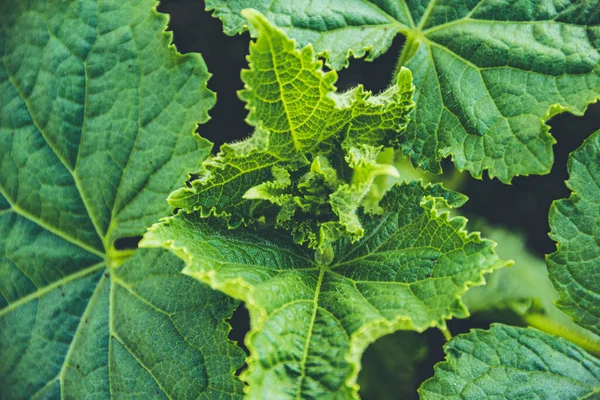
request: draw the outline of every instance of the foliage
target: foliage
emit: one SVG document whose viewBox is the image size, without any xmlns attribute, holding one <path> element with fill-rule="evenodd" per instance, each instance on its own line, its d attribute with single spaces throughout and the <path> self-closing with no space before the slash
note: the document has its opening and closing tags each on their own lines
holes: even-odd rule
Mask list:
<svg viewBox="0 0 600 400">
<path fill-rule="evenodd" d="M 570 155 L 568 164 L 570 177 L 566 184 L 573 192 L 569 198 L 554 202 L 550 210 L 549 220 L 552 229 L 550 236 L 557 241 L 557 251 L 547 257 L 550 276 L 560 295 L 560 299 L 557 304 L 560 309 L 572 316 L 575 322 L 600 336 L 600 306 L 598 299 L 600 292 L 600 231 L 599 227 L 600 215 L 600 130 L 586 140 L 581 147 Z"/>
<path fill-rule="evenodd" d="M 239 10 L 250 7 L 261 11 L 297 41 L 299 48 L 311 42 L 319 55 L 323 55 L 331 67 L 339 69 L 347 65 L 349 56 L 376 58 L 387 50 L 396 34 L 406 36 L 406 43 L 397 63 L 412 70 L 416 90 L 415 97 L 416 107 L 401 146 L 415 164 L 433 172 L 440 172 L 440 160 L 450 155 L 458 170 L 467 169 L 477 178 L 487 169 L 490 176 L 509 183 L 513 176 L 549 173 L 553 161 L 552 146 L 555 142 L 543 121 L 564 110 L 581 115 L 588 105 L 598 99 L 600 90 L 600 20 L 597 0 L 555 2 L 550 0 L 512 2 L 480 0 L 466 2 L 455 0 L 400 1 L 390 0 L 343 0 L 323 2 L 272 0 L 207 0 L 207 6 L 223 21 L 225 33 L 239 33 L 247 28 Z"/>
<path fill-rule="evenodd" d="M 151 229 L 144 239 L 142 246 L 165 246 L 187 261 L 183 272 L 245 302 L 250 312 L 252 327 L 247 343 L 251 353 L 243 379 L 248 383 L 250 398 L 316 398 L 324 395 L 353 396 L 356 389 L 354 385 L 362 352 L 370 342 L 381 336 L 399 329 L 422 331 L 431 326 L 445 327 L 444 320 L 453 316 L 464 317 L 468 313 L 458 298 L 469 286 L 481 283 L 481 273 L 503 265 L 493 253 L 491 243 L 464 233 L 464 219 L 449 219 L 447 214 L 438 215 L 435 204 L 456 205 L 453 195 L 439 186 L 427 187 L 416 183 L 398 187 L 385 196 L 382 206 L 397 209 L 382 216 L 366 217 L 362 222 L 369 235 L 354 246 L 347 240 L 335 245 L 335 256 L 331 263 L 324 264 L 310 253 L 266 232 L 259 235 L 217 228 L 197 214 L 177 214 Z"/>
<path fill-rule="evenodd" d="M 191 134 L 198 122 L 206 121 L 215 95 L 206 89 L 208 72 L 200 55 L 179 55 L 170 44 L 172 35 L 165 33 L 166 17 L 154 11 L 155 1 L 114 1 L 104 1 L 101 7 L 88 1 L 60 2 L 1 2 L 0 51 L 4 60 L 0 67 L 0 302 L 0 397 L 13 399 L 114 397 L 227 398 L 241 394 L 242 386 L 231 374 L 243 363 L 243 353 L 227 340 L 228 327 L 222 320 L 231 315 L 237 303 L 180 274 L 181 262 L 167 252 L 155 250 L 119 250 L 114 246 L 117 239 L 142 234 L 150 223 L 170 212 L 164 198 L 188 178 L 188 172 L 199 170 L 199 160 L 209 152 L 210 143 Z"/>
<path fill-rule="evenodd" d="M 193 132 L 206 121 L 216 96 L 205 86 L 210 75 L 200 55 L 177 53 L 155 0 L 33 1 L 0 3 L 0 352 L 0 396 L 8 398 L 241 398 L 357 398 L 361 394 L 388 398 L 394 386 L 383 386 L 377 373 L 358 374 L 362 364 L 391 368 L 380 376 L 397 377 L 403 396 L 409 396 L 429 350 L 420 333 L 433 326 L 446 336 L 446 358 L 418 391 L 423 398 L 592 398 L 600 393 L 599 287 L 600 130 L 569 157 L 571 197 L 555 202 L 548 217 L 558 250 L 547 257 L 548 270 L 513 236 L 483 227 L 499 244 L 500 256 L 517 260 L 515 267 L 496 256 L 495 243 L 467 230 L 466 219 L 455 214 L 467 198 L 417 168 L 439 174 L 441 158 L 451 156 L 456 167 L 480 178 L 484 171 L 506 183 L 518 175 L 547 173 L 553 164 L 552 138 L 544 121 L 563 110 L 579 114 L 600 97 L 600 7 L 597 0 L 496 2 L 351 0 L 322 2 L 267 0 L 207 0 L 207 5 L 230 35 L 249 29 L 256 38 L 250 45 L 249 68 L 240 74 L 245 87 L 237 94 L 245 102 L 252 134 L 211 154 L 212 143 Z M 350 56 L 374 59 L 385 52 L 398 32 L 407 37 L 389 88 L 376 95 L 360 86 L 338 93 L 336 70 L 348 65 Z M 469 317 L 469 310 L 529 328 L 498 324 L 451 338 L 446 320 Z M 241 300 L 250 312 L 250 330 L 244 339 L 249 352 L 242 374 L 244 351 L 228 339 L 229 319 Z M 124 246 L 144 235 L 139 248 Z"/>
<path fill-rule="evenodd" d="M 593 398 L 600 390 L 600 361 L 566 340 L 549 335 L 531 328 L 524 329 L 502 325 L 494 325 L 487 331 L 475 330 L 470 333 L 456 337 L 446 345 L 447 361 L 437 365 L 435 377 L 425 382 L 420 389 L 422 399 L 477 399 L 495 397 L 511 399 L 529 398 L 534 397 L 546 399 L 576 399 Z"/>
<path fill-rule="evenodd" d="M 239 143 L 223 146 L 218 154 L 204 162 L 204 170 L 189 188 L 182 188 L 169 197 L 171 206 L 189 211 L 199 210 L 202 216 L 226 216 L 230 227 L 249 224 L 259 219 L 290 230 L 298 243 L 309 242 L 309 246 L 323 250 L 340 237 L 348 237 L 355 241 L 363 236 L 364 232 L 356 213 L 367 197 L 371 199 L 375 209 L 379 200 L 372 190 L 375 177 L 382 175 L 398 175 L 392 166 L 378 164 L 377 159 L 382 147 L 394 144 L 406 127 L 408 114 L 413 108 L 411 74 L 407 69 L 398 74 L 397 83 L 378 96 L 373 96 L 360 86 L 343 94 L 336 93 L 333 84 L 337 78 L 334 71 L 323 73 L 320 62 L 314 59 L 312 46 L 296 52 L 294 43 L 259 14 L 247 11 L 246 15 L 261 34 L 259 40 L 250 46 L 250 69 L 242 72 L 245 88 L 240 94 L 250 112 L 246 120 L 257 128 L 253 136 Z"/>
</svg>

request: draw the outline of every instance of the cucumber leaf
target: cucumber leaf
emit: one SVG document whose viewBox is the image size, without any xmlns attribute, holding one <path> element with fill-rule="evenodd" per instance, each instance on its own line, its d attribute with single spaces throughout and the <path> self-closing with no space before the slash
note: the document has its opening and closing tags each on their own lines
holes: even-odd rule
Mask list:
<svg viewBox="0 0 600 400">
<path fill-rule="evenodd" d="M 469 170 L 474 177 L 481 177 L 484 171 L 504 182 L 510 182 L 513 176 L 548 173 L 553 163 L 552 145 L 556 141 L 548 134 L 549 127 L 543 122 L 563 110 L 579 115 L 600 97 L 600 17 L 598 0 L 585 0 L 574 2 L 557 2 L 549 0 L 508 2 L 481 0 L 467 2 L 455 0 L 400 1 L 384 0 L 342 0 L 323 2 L 271 0 L 207 0 L 207 8 L 222 20 L 226 34 L 236 34 L 247 28 L 239 12 L 248 6 L 259 10 L 296 40 L 300 47 L 311 43 L 335 70 L 344 67 L 350 55 L 372 59 L 384 53 L 399 33 L 408 38 L 398 63 L 411 69 L 417 90 L 415 96 L 416 108 L 402 143 L 402 148 L 415 165 L 439 174 L 441 158 L 450 156 L 459 170 Z"/>
<path fill-rule="evenodd" d="M 232 229 L 261 221 L 290 230 L 296 241 L 323 250 L 337 240 L 347 236 L 356 242 L 365 233 L 356 215 L 367 196 L 374 209 L 382 196 L 369 196 L 376 176 L 398 174 L 393 166 L 376 164 L 377 158 L 383 147 L 397 144 L 408 123 L 408 115 L 414 107 L 412 100 L 414 89 L 410 72 L 406 69 L 401 70 L 394 85 L 378 95 L 373 95 L 359 86 L 345 93 L 337 93 L 334 84 L 337 79 L 336 71 L 323 72 L 321 61 L 315 59 L 312 45 L 297 51 L 294 41 L 257 11 L 247 10 L 243 12 L 258 34 L 258 39 L 250 45 L 250 68 L 241 73 L 246 88 L 238 93 L 249 111 L 247 122 L 256 128 L 252 136 L 243 141 L 222 146 L 219 153 L 204 162 L 204 169 L 190 185 L 172 193 L 168 200 L 172 206 L 190 212 L 198 211 L 202 217 L 223 217 Z M 326 177 L 322 171 L 329 171 Z"/>
<path fill-rule="evenodd" d="M 546 257 L 550 277 L 560 296 L 556 306 L 573 318 L 575 322 L 600 336 L 600 223 L 600 131 L 597 131 L 568 157 L 569 179 L 566 184 L 573 192 L 569 198 L 555 201 L 550 208 L 549 221 L 551 228 L 550 236 L 557 242 L 557 251 Z"/>
<path fill-rule="evenodd" d="M 0 250 L 0 397 L 13 399 L 118 397 L 171 398 L 239 398 L 241 384 L 232 374 L 243 361 L 243 352 L 226 339 L 229 327 L 223 320 L 231 315 L 237 303 L 180 274 L 181 261 L 165 251 L 122 249 L 120 243 L 143 233 L 148 225 L 171 211 L 165 197 L 188 178 L 188 171 L 199 171 L 201 161 L 210 151 L 210 143 L 193 134 L 197 123 L 206 121 L 215 96 L 205 87 L 209 75 L 199 54 L 180 55 L 171 44 L 172 34 L 166 33 L 167 17 L 156 12 L 157 1 L 107 0 L 99 3 L 81 0 L 65 1 L 0 2 Z"/>
<path fill-rule="evenodd" d="M 537 398 L 544 399 L 561 399 L 568 400 L 596 398 L 600 392 L 600 361 L 567 340 L 550 335 L 531 328 L 520 328 L 494 323 L 488 331 L 476 330 L 453 338 L 445 347 L 446 361 L 436 365 L 434 377 L 424 382 L 419 390 L 422 399 L 466 399 L 498 398 L 513 399 Z"/>
<path fill-rule="evenodd" d="M 410 25 L 410 11 L 405 1 L 383 0 L 334 0 L 326 2 L 287 2 L 280 0 L 206 0 L 206 10 L 213 10 L 213 16 L 218 17 L 223 23 L 223 31 L 229 35 L 238 34 L 248 29 L 254 34 L 254 30 L 249 26 L 241 15 L 241 11 L 246 8 L 253 8 L 261 12 L 271 21 L 284 29 L 289 36 L 297 40 L 300 47 L 311 43 L 319 54 L 326 57 L 328 65 L 338 70 L 348 65 L 348 57 L 353 56 L 359 58 L 367 55 L 367 60 L 372 60 L 387 51 L 396 35 Z M 418 7 L 420 3 L 412 3 Z"/>
<path fill-rule="evenodd" d="M 332 256 L 312 251 L 270 230 L 228 230 L 225 223 L 220 228 L 214 220 L 207 220 L 197 213 L 179 213 L 152 227 L 141 242 L 144 247 L 166 247 L 186 261 L 184 273 L 245 302 L 251 316 L 251 330 L 246 339 L 250 354 L 247 370 L 242 377 L 248 384 L 247 393 L 250 398 L 320 398 L 327 397 L 356 398 L 356 379 L 363 350 L 377 338 L 397 330 L 422 331 L 433 326 L 445 329 L 445 320 L 454 316 L 465 318 L 468 314 L 459 297 L 471 286 L 483 283 L 482 274 L 505 265 L 493 252 L 493 243 L 464 231 L 465 220 L 438 213 L 439 208 L 456 207 L 464 203 L 465 197 L 436 185 L 428 186 L 413 182 L 392 188 L 380 203 L 385 211 L 382 215 L 361 215 L 366 237 L 354 245 L 349 239 L 338 240 L 332 247 Z"/>
</svg>

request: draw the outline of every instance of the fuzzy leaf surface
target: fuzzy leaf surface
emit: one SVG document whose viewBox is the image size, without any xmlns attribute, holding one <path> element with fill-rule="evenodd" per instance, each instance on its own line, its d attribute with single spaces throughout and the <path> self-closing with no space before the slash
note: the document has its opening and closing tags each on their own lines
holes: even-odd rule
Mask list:
<svg viewBox="0 0 600 400">
<path fill-rule="evenodd" d="M 188 171 L 197 171 L 211 144 L 192 134 L 197 123 L 206 121 L 215 96 L 205 88 L 209 75 L 199 55 L 180 55 L 171 44 L 171 35 L 165 32 L 168 17 L 156 12 L 157 1 L 56 1 L 0 2 L 0 232 L 0 397 L 15 399 L 68 398 L 233 398 L 241 394 L 241 384 L 231 375 L 244 359 L 241 351 L 226 339 L 229 326 L 222 321 L 232 313 L 237 303 L 180 274 L 181 261 L 167 252 L 120 250 L 114 244 L 120 239 L 142 235 L 148 225 L 171 211 L 164 198 L 188 178 Z"/>
<path fill-rule="evenodd" d="M 570 198 L 555 201 L 550 208 L 549 219 L 551 230 L 550 237 L 557 242 L 557 251 L 546 258 L 550 276 L 560 296 L 556 306 L 573 318 L 575 322 L 600 336 L 600 165 L 600 131 L 597 131 L 585 141 L 583 145 L 571 154 L 568 161 L 569 177 L 567 185 L 572 191 Z"/>
<path fill-rule="evenodd" d="M 531 328 L 519 328 L 495 323 L 488 331 L 476 330 L 453 338 L 445 347 L 446 361 L 436 365 L 434 377 L 424 382 L 419 390 L 422 399 L 466 400 L 487 398 L 518 399 L 532 398 L 541 399 L 560 399 L 569 400 L 597 398 L 600 391 L 600 361 L 567 340 L 553 336 Z"/>
<path fill-rule="evenodd" d="M 246 341 L 252 353 L 248 360 L 249 367 L 243 378 L 249 385 L 246 392 L 250 398 L 320 398 L 327 397 L 356 398 L 356 380 L 361 354 L 368 345 L 379 337 L 400 329 L 422 331 L 432 326 L 444 327 L 446 318 L 468 315 L 459 298 L 470 285 L 482 284 L 482 273 L 504 265 L 493 252 L 493 243 L 463 231 L 465 220 L 461 218 L 449 219 L 448 213 L 438 214 L 436 206 L 457 206 L 465 202 L 465 197 L 437 186 L 422 187 L 418 182 L 393 188 L 380 203 L 389 212 L 375 216 L 362 216 L 366 234 L 360 242 L 352 245 L 349 240 L 336 241 L 333 258 L 327 265 L 316 259 L 314 253 L 271 231 L 250 232 L 220 228 L 195 214 L 178 213 L 151 228 L 142 241 L 143 247 L 167 247 L 186 261 L 184 273 L 245 302 L 251 317 L 251 331 Z"/>
<path fill-rule="evenodd" d="M 208 0 L 207 5 L 223 22 L 225 33 L 234 34 L 247 29 L 240 15 L 242 8 L 251 7 L 262 12 L 302 46 L 312 43 L 317 53 L 325 56 L 329 65 L 336 69 L 344 67 L 350 55 L 372 59 L 385 52 L 399 33 L 408 37 L 400 63 L 412 71 L 417 90 L 415 96 L 416 107 L 402 144 L 404 152 L 418 165 L 432 172 L 441 172 L 440 160 L 450 155 L 459 170 L 468 170 L 477 178 L 486 170 L 490 176 L 509 183 L 513 176 L 548 173 L 553 163 L 552 146 L 554 142 L 544 121 L 559 112 L 567 111 L 579 115 L 600 96 L 600 17 L 598 0 L 585 0 L 574 2 L 558 2 L 550 0 L 509 2 L 489 0 L 464 1 L 454 0 L 395 1 L 391 0 L 338 0 L 323 2 L 272 0 Z"/>
<path fill-rule="evenodd" d="M 359 86 L 345 93 L 337 93 L 334 84 L 337 79 L 336 71 L 323 72 L 321 61 L 315 59 L 313 47 L 309 45 L 299 50 L 283 31 L 270 23 L 263 15 L 253 10 L 245 10 L 244 14 L 258 34 L 258 39 L 250 44 L 249 69 L 242 71 L 241 77 L 246 87 L 238 93 L 249 111 L 247 122 L 256 128 L 253 135 L 244 141 L 222 146 L 219 153 L 205 161 L 204 170 L 190 185 L 173 193 L 169 199 L 171 205 L 189 212 L 198 211 L 202 217 L 224 217 L 230 227 L 253 224 L 259 219 L 276 222 L 276 226 L 285 226 L 302 243 L 308 241 L 312 247 L 321 247 L 346 235 L 358 240 L 364 232 L 357 222 L 356 213 L 375 179 L 362 179 L 360 185 L 351 171 L 356 169 L 350 161 L 356 151 L 363 152 L 363 146 L 369 146 L 375 159 L 382 147 L 397 145 L 408 123 L 408 115 L 414 107 L 412 100 L 414 89 L 410 72 L 406 69 L 401 70 L 394 85 L 378 95 L 373 95 Z M 329 165 L 336 175 L 333 180 L 315 178 L 315 163 Z M 277 182 L 283 175 L 287 183 Z M 335 198 L 328 199 L 334 192 L 338 193 Z"/>
</svg>

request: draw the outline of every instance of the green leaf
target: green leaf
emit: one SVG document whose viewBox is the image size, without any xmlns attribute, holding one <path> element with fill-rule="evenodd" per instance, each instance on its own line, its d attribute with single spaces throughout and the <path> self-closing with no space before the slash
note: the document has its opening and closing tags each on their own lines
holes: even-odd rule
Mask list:
<svg viewBox="0 0 600 400">
<path fill-rule="evenodd" d="M 296 50 L 294 42 L 286 37 L 283 32 L 268 22 L 261 14 L 248 10 L 243 14 L 257 30 L 258 40 L 250 44 L 250 54 L 248 58 L 250 69 L 242 71 L 241 77 L 246 87 L 239 92 L 239 97 L 247 103 L 246 107 L 249 111 L 247 122 L 251 125 L 265 129 L 271 132 L 274 143 L 270 146 L 276 151 L 284 154 L 288 152 L 309 152 L 330 136 L 337 134 L 346 123 L 343 118 L 348 112 L 340 110 L 331 94 L 336 90 L 334 84 L 337 79 L 336 71 L 322 72 L 322 62 L 316 60 L 311 46 L 304 47 L 301 51 Z"/>
<path fill-rule="evenodd" d="M 363 236 L 364 230 L 359 219 L 358 212 L 359 208 L 373 187 L 374 179 L 383 176 L 399 177 L 398 172 L 394 166 L 389 164 L 379 164 L 377 161 L 381 148 L 377 148 L 367 145 L 363 145 L 357 148 L 350 148 L 346 157 L 348 164 L 353 171 L 353 176 L 350 184 L 342 184 L 330 196 L 333 211 L 339 216 L 339 222 L 350 235 L 351 241 L 356 241 Z M 378 200 L 371 195 L 371 207 L 377 207 Z"/>
<path fill-rule="evenodd" d="M 355 214 L 371 188 L 375 177 L 383 174 L 398 174 L 391 165 L 375 168 L 375 160 L 382 146 L 397 145 L 408 123 L 408 115 L 414 106 L 411 73 L 406 69 L 401 70 L 394 85 L 378 95 L 373 95 L 359 86 L 345 93 L 337 93 L 334 84 L 337 79 L 336 71 L 322 72 L 322 62 L 315 59 L 312 45 L 297 51 L 295 42 L 256 11 L 246 9 L 243 13 L 258 33 L 258 39 L 250 45 L 250 68 L 241 73 L 246 88 L 238 93 L 249 111 L 247 122 L 257 128 L 252 136 L 241 142 L 222 146 L 219 153 L 204 162 L 204 170 L 190 185 L 175 192 L 168 199 L 172 206 L 190 212 L 199 211 L 202 217 L 224 217 L 231 228 L 263 221 L 290 230 L 298 243 L 309 242 L 310 247 L 323 249 L 344 235 L 357 240 L 364 234 Z M 368 161 L 356 161 L 357 158 L 370 158 L 370 172 L 359 166 Z M 325 164 L 331 177 L 322 176 Z M 376 206 L 378 198 L 371 196 L 372 207 Z"/>
<path fill-rule="evenodd" d="M 569 177 L 567 185 L 573 192 L 569 198 L 555 201 L 550 208 L 549 219 L 551 230 L 550 237 L 557 242 L 557 251 L 546 257 L 550 276 L 560 296 L 557 306 L 573 318 L 575 322 L 600 336 L 600 256 L 600 231 L 599 227 L 600 215 L 600 131 L 597 131 L 583 143 L 583 145 L 571 154 L 568 161 Z"/>
<path fill-rule="evenodd" d="M 436 365 L 434 377 L 424 382 L 419 390 L 422 399 L 479 399 L 486 398 L 525 399 L 530 398 L 571 400 L 596 398 L 600 392 L 600 361 L 566 340 L 529 328 L 518 328 L 494 323 L 488 331 L 476 330 L 453 338 L 445 347 L 446 361 Z"/>
<path fill-rule="evenodd" d="M 393 188 L 380 203 L 387 214 L 362 217 L 366 235 L 359 243 L 353 244 L 347 239 L 335 242 L 332 260 L 297 245 L 272 231 L 233 231 L 202 218 L 197 214 L 178 213 L 151 228 L 142 241 L 143 246 L 168 248 L 186 261 L 185 273 L 245 302 L 251 317 L 251 331 L 245 340 L 251 352 L 243 378 L 248 384 L 249 398 L 289 398 L 356 397 L 356 378 L 363 350 L 377 338 L 400 329 L 422 331 L 432 326 L 445 327 L 445 320 L 453 316 L 464 317 L 468 315 L 459 298 L 471 285 L 482 284 L 482 273 L 506 265 L 493 253 L 493 244 L 463 230 L 465 222 L 462 218 L 450 219 L 447 213 L 439 214 L 436 207 L 454 207 L 464 203 L 465 197 L 436 185 L 424 187 L 418 182 Z"/>
<path fill-rule="evenodd" d="M 189 211 L 200 211 L 200 215 L 204 217 L 214 216 L 227 218 L 230 227 L 238 227 L 242 224 L 249 224 L 254 210 L 258 204 L 243 197 L 249 189 L 273 178 L 271 169 L 283 163 L 289 171 L 294 171 L 306 162 L 301 155 L 280 161 L 280 155 L 269 150 L 270 133 L 257 129 L 252 137 L 244 141 L 232 144 L 224 144 L 217 155 L 204 161 L 203 170 L 196 179 L 191 182 L 190 187 L 180 188 L 169 195 L 168 201 L 171 206 Z"/>
<path fill-rule="evenodd" d="M 508 2 L 481 0 L 466 2 L 455 0 L 398 1 L 384 0 L 342 0 L 325 2 L 292 2 L 281 0 L 208 0 L 206 8 L 215 10 L 214 15 L 222 19 L 225 31 L 231 35 L 247 29 L 239 13 L 243 8 L 252 7 L 262 12 L 302 46 L 311 43 L 318 54 L 325 56 L 329 65 L 336 69 L 344 67 L 350 54 L 361 58 L 369 51 L 368 59 L 373 59 L 386 51 L 399 32 L 408 38 L 398 63 L 413 71 L 416 108 L 406 133 L 402 138 L 404 151 L 414 163 L 429 171 L 439 173 L 441 159 L 450 156 L 459 170 L 468 169 L 474 177 L 481 177 L 484 171 L 504 182 L 510 182 L 513 176 L 548 173 L 553 163 L 552 146 L 554 142 L 544 121 L 564 110 L 581 116 L 588 105 L 600 98 L 600 17 L 597 0 L 558 3 L 552 0 Z"/>
<path fill-rule="evenodd" d="M 334 0 L 326 2 L 286 2 L 282 0 L 206 0 L 207 10 L 214 10 L 213 15 L 221 19 L 225 33 L 232 35 L 240 33 L 248 28 L 245 20 L 241 16 L 241 11 L 246 8 L 254 8 L 262 13 L 277 25 L 285 29 L 286 33 L 297 41 L 300 48 L 311 43 L 319 54 L 327 56 L 328 64 L 338 70 L 348 65 L 348 57 L 353 56 L 359 58 L 368 53 L 367 59 L 372 60 L 387 51 L 396 35 L 410 24 L 408 7 L 403 1 L 385 0 Z M 256 32 L 250 27 L 252 34 Z"/>
<path fill-rule="evenodd" d="M 114 244 L 119 239 L 140 236 L 152 222 L 171 211 L 164 198 L 189 177 L 185 171 L 197 171 L 211 144 L 193 134 L 197 123 L 206 121 L 215 95 L 205 88 L 209 75 L 199 54 L 180 55 L 171 44 L 172 34 L 166 33 L 167 17 L 156 12 L 156 1 L 57 1 L 0 2 L 0 249 L 0 397 L 13 399 L 130 397 L 159 398 L 237 397 L 242 387 L 232 374 L 242 361 L 242 352 L 226 339 L 229 328 L 222 320 L 231 315 L 237 303 L 180 274 L 181 262 L 167 252 L 120 250 Z"/>
</svg>

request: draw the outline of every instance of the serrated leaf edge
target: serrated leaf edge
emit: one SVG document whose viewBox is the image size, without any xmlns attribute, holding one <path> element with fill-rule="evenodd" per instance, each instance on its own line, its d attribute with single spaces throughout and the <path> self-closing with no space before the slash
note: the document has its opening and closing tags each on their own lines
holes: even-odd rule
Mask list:
<svg viewBox="0 0 600 400">
<path fill-rule="evenodd" d="M 350 59 L 363 59 L 366 61 L 371 62 L 388 51 L 392 44 L 392 40 L 388 41 L 386 49 L 380 53 L 373 52 L 373 45 L 366 46 L 366 45 L 356 52 L 352 49 L 350 49 L 344 54 L 342 63 L 335 63 L 331 62 L 331 56 L 328 50 L 319 51 L 314 54 L 319 58 L 323 59 L 325 64 L 334 71 L 339 71 L 348 67 L 350 63 Z M 242 24 L 241 28 L 237 30 L 227 28 L 224 19 L 226 14 L 234 14 L 230 12 L 227 13 L 220 10 L 215 6 L 210 6 L 206 5 L 205 11 L 210 13 L 212 17 L 218 19 L 221 23 L 225 34 L 229 36 L 241 35 L 247 31 L 252 38 L 256 37 L 256 30 L 246 23 Z M 408 35 L 409 31 L 408 29 L 403 29 L 399 26 L 395 26 L 396 34 L 398 33 Z M 274 25 L 280 29 L 278 25 Z"/>
<path fill-rule="evenodd" d="M 469 312 L 461 299 L 469 288 L 485 284 L 485 274 L 489 273 L 496 269 L 513 265 L 513 260 L 505 261 L 498 259 L 487 269 L 481 270 L 478 279 L 464 283 L 460 292 L 455 295 L 456 302 L 448 306 L 448 313 L 440 316 L 438 320 L 431 320 L 427 325 L 416 327 L 412 318 L 405 316 L 398 317 L 392 321 L 382 318 L 365 325 L 351 335 L 349 352 L 345 355 L 345 360 L 349 363 L 351 370 L 345 381 L 346 386 L 350 389 L 354 398 L 358 399 L 359 386 L 356 382 L 361 368 L 361 361 L 362 355 L 368 346 L 376 340 L 381 337 L 399 330 L 411 330 L 422 332 L 430 328 L 435 327 L 446 329 L 444 322 L 455 317 L 464 318 L 470 316 Z M 246 281 L 240 277 L 220 281 L 215 278 L 216 274 L 215 270 L 205 271 L 190 270 L 193 264 L 194 256 L 183 246 L 178 246 L 175 240 L 154 241 L 151 236 L 163 224 L 168 225 L 172 217 L 166 217 L 148 229 L 147 234 L 140 243 L 140 247 L 163 247 L 171 251 L 185 261 L 186 265 L 182 273 L 204 282 L 213 288 L 244 302 L 249 311 L 251 319 L 251 328 L 244 341 L 250 353 L 246 360 L 249 368 L 239 377 L 248 384 L 252 384 L 244 378 L 252 372 L 254 366 L 258 359 L 255 355 L 257 351 L 252 344 L 252 338 L 261 331 L 268 318 L 268 314 L 253 298 L 254 287 Z M 441 212 L 436 208 L 436 204 L 448 204 L 442 197 L 426 196 L 421 200 L 421 207 L 434 218 L 440 218 L 445 222 L 458 221 L 457 232 L 466 239 L 472 239 L 491 244 L 491 250 L 495 254 L 494 250 L 496 243 L 490 240 L 481 238 L 480 232 L 466 232 L 467 219 L 463 217 L 452 217 L 449 211 Z M 249 393 L 249 386 L 245 385 L 244 389 L 245 393 Z M 427 184 L 423 187 L 429 187 L 434 185 Z M 201 266 L 203 261 L 197 260 Z"/>
<path fill-rule="evenodd" d="M 581 307 L 579 303 L 571 298 L 571 293 L 566 290 L 558 290 L 562 285 L 551 272 L 553 269 L 550 264 L 551 259 L 558 256 L 562 248 L 562 244 L 561 237 L 556 233 L 551 224 L 548 236 L 555 242 L 556 248 L 554 252 L 545 255 L 544 259 L 548 268 L 548 276 L 560 297 L 554 303 L 559 309 L 571 318 L 573 322 L 592 333 L 597 334 L 587 326 L 581 323 L 581 318 L 576 319 L 568 309 L 575 307 L 582 312 L 592 316 L 594 319 L 598 319 L 596 315 L 591 315 L 589 311 Z M 571 181 L 573 165 L 576 161 L 575 154 L 582 150 L 597 134 L 600 139 L 600 131 L 596 131 L 586 138 L 583 143 L 570 153 L 567 162 L 567 167 L 569 174 L 569 178 L 565 181 L 565 185 L 570 191 L 569 197 L 555 200 L 551 204 L 548 214 L 549 222 L 553 216 L 560 212 L 558 210 L 559 205 L 566 204 L 571 204 L 576 205 L 584 199 L 574 187 Z"/>
</svg>

